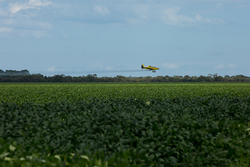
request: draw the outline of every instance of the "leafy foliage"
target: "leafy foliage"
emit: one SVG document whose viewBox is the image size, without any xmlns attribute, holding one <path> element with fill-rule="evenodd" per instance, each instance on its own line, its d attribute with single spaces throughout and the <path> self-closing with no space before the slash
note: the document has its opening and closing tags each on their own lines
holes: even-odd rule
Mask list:
<svg viewBox="0 0 250 167">
<path fill-rule="evenodd" d="M 28 85 L 34 92 L 26 88 L 21 91 L 15 91 L 20 87 L 11 85 L 14 91 L 10 91 L 10 96 L 5 97 L 0 104 L 0 166 L 14 166 L 27 165 L 50 166 L 54 165 L 61 166 L 167 166 L 227 166 L 238 163 L 241 158 L 245 162 L 250 155 L 250 98 L 244 95 L 248 87 L 240 85 L 226 85 L 222 87 L 216 87 L 216 85 L 188 85 L 166 85 L 167 89 L 162 85 L 154 85 L 150 88 L 145 85 L 136 85 L 134 89 L 131 85 L 113 85 L 96 86 L 90 85 L 82 85 L 86 89 L 81 89 L 81 85 L 65 87 L 59 89 L 55 84 L 47 90 L 39 85 L 35 89 Z M 48 101 L 44 97 L 36 95 L 42 90 L 52 97 Z M 24 92 L 26 98 L 22 99 L 16 95 Z M 118 96 L 120 91 L 126 91 L 126 88 L 128 92 Z M 134 95 L 130 92 L 139 88 Z M 243 88 L 238 90 L 236 87 Z M 212 94 L 209 90 L 213 90 Z M 17 98 L 17 100 L 9 100 Z"/>
<path fill-rule="evenodd" d="M 216 95 L 217 96 L 224 96 L 235 97 L 233 96 L 242 97 L 249 97 L 250 89 L 250 84 L 205 84 L 185 84 L 181 83 L 177 84 L 132 84 L 126 83 L 122 84 L 114 83 L 113 84 L 107 83 L 86 84 L 72 83 L 27 83 L 0 83 L 0 101 L 5 102 L 14 103 L 23 103 L 30 102 L 38 104 L 43 104 L 51 102 L 59 102 L 64 100 L 73 102 L 78 101 L 85 101 L 89 98 L 105 99 L 134 98 L 146 100 L 154 99 L 177 98 L 181 97 L 187 99 L 191 99 L 194 97 L 207 97 Z"/>
</svg>

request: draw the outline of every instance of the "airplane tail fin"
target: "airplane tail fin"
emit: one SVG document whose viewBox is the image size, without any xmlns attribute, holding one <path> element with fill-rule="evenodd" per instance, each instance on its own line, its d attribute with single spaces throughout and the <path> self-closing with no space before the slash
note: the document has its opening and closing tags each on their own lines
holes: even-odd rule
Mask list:
<svg viewBox="0 0 250 167">
<path fill-rule="evenodd" d="M 144 65 L 142 63 L 141 68 L 144 68 Z"/>
</svg>

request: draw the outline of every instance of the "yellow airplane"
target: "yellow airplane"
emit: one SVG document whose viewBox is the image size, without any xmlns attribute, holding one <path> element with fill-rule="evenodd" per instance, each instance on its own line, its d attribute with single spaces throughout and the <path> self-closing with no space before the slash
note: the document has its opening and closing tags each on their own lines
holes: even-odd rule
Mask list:
<svg viewBox="0 0 250 167">
<path fill-rule="evenodd" d="M 154 67 L 150 66 L 150 65 L 146 67 L 142 64 L 141 67 L 141 69 L 145 69 L 149 70 L 153 72 L 157 72 L 154 70 L 159 70 L 159 68 L 158 67 Z"/>
</svg>

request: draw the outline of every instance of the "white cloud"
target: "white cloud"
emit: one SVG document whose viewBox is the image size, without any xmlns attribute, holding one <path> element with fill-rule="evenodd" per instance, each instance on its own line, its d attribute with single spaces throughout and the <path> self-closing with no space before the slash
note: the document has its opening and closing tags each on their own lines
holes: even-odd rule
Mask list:
<svg viewBox="0 0 250 167">
<path fill-rule="evenodd" d="M 50 2 L 41 2 L 41 0 L 29 0 L 29 5 L 32 6 L 46 6 L 50 4 L 52 3 Z"/>
<path fill-rule="evenodd" d="M 232 64 L 228 65 L 229 68 L 236 68 L 236 65 Z"/>
<path fill-rule="evenodd" d="M 13 13 L 13 14 L 21 10 L 25 10 L 31 8 L 33 7 L 30 7 L 26 2 L 25 4 L 13 3 L 15 4 L 11 3 L 9 4 L 11 13 Z"/>
<path fill-rule="evenodd" d="M 35 31 L 32 33 L 34 37 L 39 38 L 46 37 L 47 35 L 48 34 L 44 31 Z"/>
<path fill-rule="evenodd" d="M 110 14 L 109 10 L 104 6 L 98 5 L 94 7 L 94 11 L 102 15 L 106 15 Z"/>
<path fill-rule="evenodd" d="M 222 64 L 220 65 L 214 66 L 215 69 L 222 69 L 226 67 Z"/>
<path fill-rule="evenodd" d="M 179 67 L 179 65 L 177 64 L 169 63 L 165 63 L 163 64 L 164 68 L 173 69 L 178 69 Z"/>
<path fill-rule="evenodd" d="M 10 32 L 14 29 L 12 28 L 4 27 L 0 27 L 0 33 L 3 32 Z"/>
<path fill-rule="evenodd" d="M 178 14 L 180 8 L 169 8 L 161 12 L 162 13 L 162 17 L 166 24 L 173 25 L 192 25 L 204 23 L 207 24 L 224 24 L 225 22 L 223 20 L 219 19 L 214 19 L 204 18 L 198 14 L 194 18 L 184 15 Z"/>
<path fill-rule="evenodd" d="M 195 19 L 198 21 L 202 21 L 202 18 L 198 13 Z"/>
<path fill-rule="evenodd" d="M 40 1 L 42 0 L 29 0 L 29 2 L 21 3 L 15 2 L 17 3 L 11 3 L 9 4 L 10 10 L 11 13 L 14 14 L 21 10 L 34 9 L 34 8 L 47 6 L 51 4 L 52 3 L 48 1 L 42 2 Z"/>
<path fill-rule="evenodd" d="M 225 64 L 221 64 L 213 67 L 215 68 L 213 69 L 224 69 L 228 68 L 226 69 L 230 68 L 233 69 L 231 68 L 236 68 L 237 66 L 233 64 L 223 65 Z"/>
<path fill-rule="evenodd" d="M 135 13 L 140 19 L 144 20 L 148 20 L 149 10 L 150 7 L 148 5 L 144 5 L 140 4 L 141 5 L 137 5 L 134 7 L 134 11 Z"/>
<path fill-rule="evenodd" d="M 190 17 L 183 15 L 178 15 L 177 12 L 181 9 L 179 8 L 170 8 L 168 9 L 163 12 L 163 16 L 162 17 L 166 24 L 175 25 L 185 24 L 189 24 L 194 23 L 194 19 L 193 19 Z"/>
<path fill-rule="evenodd" d="M 68 37 L 66 33 L 64 32 L 62 32 L 62 35 L 65 36 L 63 37 L 67 39 Z"/>
<path fill-rule="evenodd" d="M 125 10 L 129 10 L 126 12 L 131 13 L 128 15 L 130 16 L 125 18 L 127 22 L 127 23 L 131 24 L 135 24 L 142 23 L 149 20 L 148 15 L 149 17 L 149 10 L 150 6 L 148 5 L 142 4 L 138 4 L 134 6 L 132 6 L 132 10 L 124 9 Z"/>
<path fill-rule="evenodd" d="M 0 16 L 2 16 L 6 15 L 6 13 L 0 9 Z"/>
<path fill-rule="evenodd" d="M 132 24 L 142 23 L 143 21 L 140 19 L 132 17 L 128 18 L 126 18 L 127 23 Z"/>
<path fill-rule="evenodd" d="M 55 67 L 50 67 L 46 70 L 50 72 L 54 72 L 55 71 Z"/>
<path fill-rule="evenodd" d="M 37 27 L 40 27 L 42 29 L 51 29 L 54 27 L 48 22 L 37 22 Z"/>
<path fill-rule="evenodd" d="M 107 70 L 113 70 L 113 68 L 109 66 L 108 66 L 103 69 Z"/>
</svg>

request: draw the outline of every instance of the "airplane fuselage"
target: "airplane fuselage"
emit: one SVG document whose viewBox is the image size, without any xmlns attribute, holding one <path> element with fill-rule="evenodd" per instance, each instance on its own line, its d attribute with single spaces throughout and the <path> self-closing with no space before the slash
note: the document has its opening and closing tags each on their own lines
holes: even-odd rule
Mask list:
<svg viewBox="0 0 250 167">
<path fill-rule="evenodd" d="M 154 70 L 159 70 L 159 68 L 158 67 L 154 67 L 150 66 L 150 65 L 146 67 L 142 64 L 141 67 L 143 69 L 149 70 L 153 72 L 157 72 Z"/>
</svg>

